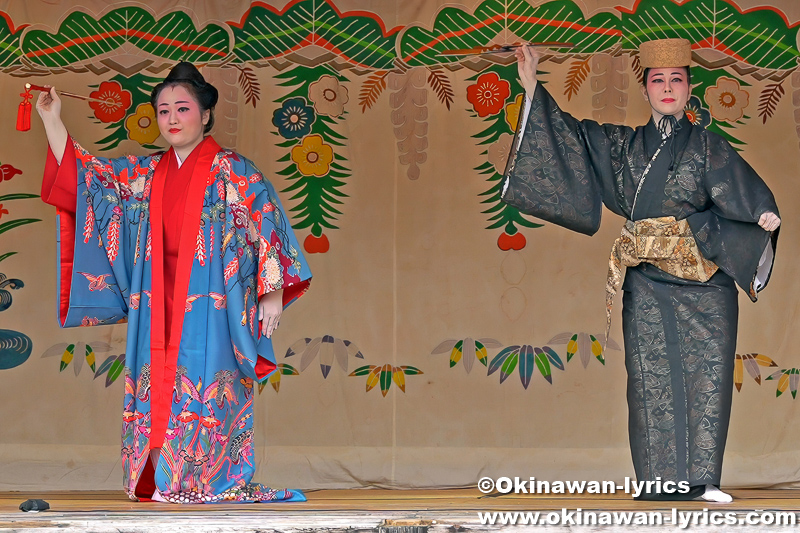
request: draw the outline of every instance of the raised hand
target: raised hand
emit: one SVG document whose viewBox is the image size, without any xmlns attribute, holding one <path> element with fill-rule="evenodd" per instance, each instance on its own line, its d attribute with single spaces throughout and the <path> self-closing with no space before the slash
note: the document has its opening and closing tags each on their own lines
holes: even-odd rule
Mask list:
<svg viewBox="0 0 800 533">
<path fill-rule="evenodd" d="M 50 87 L 49 92 L 45 91 L 40 92 L 36 105 L 37 111 L 42 119 L 45 129 L 50 147 L 58 162 L 60 164 L 65 151 L 68 135 L 66 128 L 61 119 L 61 99 L 57 94 L 54 87 Z"/>
<path fill-rule="evenodd" d="M 524 45 L 516 49 L 515 54 L 517 59 L 518 71 L 522 84 L 525 89 L 528 98 L 532 98 L 536 87 L 537 81 L 536 73 L 541 54 L 539 50 L 532 46 Z"/>
<path fill-rule="evenodd" d="M 43 121 L 46 121 L 56 119 L 60 120 L 61 106 L 61 100 L 55 90 L 55 87 L 49 87 L 49 92 L 41 91 L 39 94 L 36 105 L 36 109 Z"/>
</svg>

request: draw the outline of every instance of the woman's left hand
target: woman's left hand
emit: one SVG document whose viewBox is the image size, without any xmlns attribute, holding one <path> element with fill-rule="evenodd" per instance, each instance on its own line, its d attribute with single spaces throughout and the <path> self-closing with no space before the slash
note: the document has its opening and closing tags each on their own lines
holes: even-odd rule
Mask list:
<svg viewBox="0 0 800 533">
<path fill-rule="evenodd" d="M 278 326 L 281 318 L 283 307 L 283 289 L 269 292 L 260 297 L 259 302 L 258 318 L 260 322 L 260 332 L 269 339 Z"/>
<path fill-rule="evenodd" d="M 780 218 L 772 212 L 766 212 L 760 216 L 757 224 L 767 231 L 774 231 L 780 226 L 781 222 Z"/>
</svg>

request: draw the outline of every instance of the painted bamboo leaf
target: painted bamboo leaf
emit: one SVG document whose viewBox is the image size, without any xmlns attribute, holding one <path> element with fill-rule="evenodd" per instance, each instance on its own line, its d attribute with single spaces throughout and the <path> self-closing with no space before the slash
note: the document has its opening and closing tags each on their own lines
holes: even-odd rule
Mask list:
<svg viewBox="0 0 800 533">
<path fill-rule="evenodd" d="M 578 349 L 580 354 L 581 362 L 585 369 L 588 365 L 590 360 L 591 352 L 591 343 L 590 336 L 586 333 L 582 332 L 578 334 Z"/>
<path fill-rule="evenodd" d="M 796 368 L 791 368 L 789 375 L 789 386 L 793 399 L 796 399 L 797 390 L 798 388 L 798 384 L 800 381 L 800 369 Z"/>
<path fill-rule="evenodd" d="M 182 60 L 194 63 L 201 63 L 222 59 L 228 55 L 230 48 L 230 37 L 226 27 L 210 23 L 200 31 L 195 28 L 190 16 L 179 9 L 156 20 L 150 12 L 140 7 L 131 6 L 115 9 L 97 20 L 82 11 L 74 11 L 66 17 L 55 34 L 40 30 L 32 30 L 26 34 L 21 46 L 26 60 L 36 65 L 49 68 L 62 68 L 93 59 L 98 56 L 110 53 L 126 45 L 131 45 L 145 52 L 164 59 L 176 62 Z"/>
<path fill-rule="evenodd" d="M 322 339 L 319 354 L 319 359 L 321 371 L 324 379 L 326 379 L 331 370 L 334 358 L 334 352 L 333 347 L 334 341 L 334 337 L 330 335 L 325 335 Z"/>
<path fill-rule="evenodd" d="M 85 356 L 87 364 L 88 364 L 94 373 L 96 370 L 96 356 L 94 351 L 88 343 L 86 346 L 86 351 Z"/>
<path fill-rule="evenodd" d="M 94 379 L 95 379 L 104 374 L 111 368 L 111 366 L 118 357 L 113 355 L 107 358 L 97 369 L 95 372 Z"/>
<path fill-rule="evenodd" d="M 10 193 L 12 194 L 0 195 L 0 202 L 10 201 L 11 200 L 28 199 L 39 198 L 40 196 L 35 194 L 23 193 Z"/>
<path fill-rule="evenodd" d="M 115 382 L 117 378 L 121 375 L 124 369 L 125 358 L 125 354 L 123 353 L 118 355 L 116 359 L 112 364 L 108 371 L 106 378 L 106 387 L 108 387 Z"/>
<path fill-rule="evenodd" d="M 75 344 L 69 344 L 63 353 L 60 362 L 60 372 L 64 370 L 69 364 L 73 360 L 75 348 Z"/>
<path fill-rule="evenodd" d="M 388 391 L 391 386 L 392 380 L 393 368 L 391 364 L 386 364 L 381 368 L 380 375 L 380 384 L 382 395 L 385 397 Z"/>
<path fill-rule="evenodd" d="M 527 389 L 530 383 L 533 371 L 535 367 L 534 356 L 534 350 L 532 346 L 524 344 L 520 350 L 519 361 L 519 373 L 522 384 L 525 389 Z"/>
<path fill-rule="evenodd" d="M 365 365 L 356 369 L 348 375 L 352 377 L 355 376 L 366 376 L 375 368 L 374 365 Z"/>
<path fill-rule="evenodd" d="M 578 345 L 577 340 L 578 338 L 578 334 L 573 334 L 567 344 L 567 362 L 569 362 L 573 356 L 577 353 L 578 349 Z"/>
<path fill-rule="evenodd" d="M 17 219 L 6 222 L 0 224 L 0 234 L 1 234 L 21 226 L 41 221 L 40 219 L 24 218 L 26 219 Z"/>
<path fill-rule="evenodd" d="M 401 367 L 392 367 L 392 378 L 395 383 L 401 390 L 401 391 L 405 392 L 405 374 Z"/>
<path fill-rule="evenodd" d="M 536 365 L 542 375 L 548 382 L 552 384 L 552 380 L 551 369 L 549 361 L 546 355 L 541 348 L 535 348 L 535 359 Z"/>
<path fill-rule="evenodd" d="M 691 0 L 679 5 L 669 0 L 650 0 L 638 4 L 633 12 L 622 7 L 622 49 L 636 50 L 641 42 L 662 38 L 679 37 L 689 39 L 693 44 L 693 49 L 713 49 L 726 55 L 732 60 L 744 62 L 757 67 L 768 69 L 787 69 L 796 67 L 799 54 L 796 45 L 798 26 L 788 27 L 787 22 L 778 11 L 768 7 L 749 9 L 745 14 L 730 0 Z"/>
<path fill-rule="evenodd" d="M 466 354 L 463 358 L 463 365 L 467 373 L 470 373 L 474 364 L 477 354 L 476 341 L 469 337 L 464 339 L 462 349 L 463 353 Z M 474 353 L 476 357 L 472 357 Z"/>
<path fill-rule="evenodd" d="M 312 338 L 304 338 L 299 340 L 294 343 L 288 348 L 286 353 L 284 357 L 288 358 L 304 351 L 307 345 L 311 342 Z"/>
<path fill-rule="evenodd" d="M 301 357 L 300 366 L 300 370 L 303 371 L 307 368 L 318 354 L 320 349 L 320 346 L 322 341 L 322 337 L 318 337 L 310 341 L 306 348 Z"/>
<path fill-rule="evenodd" d="M 281 57 L 304 46 L 317 46 L 323 48 L 356 67 L 387 70 L 393 67 L 397 29 L 387 31 L 382 21 L 376 16 L 365 12 L 339 14 L 332 2 L 324 0 L 305 0 L 297 2 L 291 2 L 282 10 L 263 4 L 254 4 L 239 23 L 232 25 L 234 40 L 234 55 L 242 62 L 266 60 Z"/>
<path fill-rule="evenodd" d="M 462 349 L 463 345 L 463 341 L 458 341 L 451 351 L 450 360 L 450 368 L 454 367 L 462 357 L 463 353 Z"/>
<path fill-rule="evenodd" d="M 12 256 L 17 254 L 19 252 L 7 252 L 7 253 L 0 255 L 0 262 Z"/>
<path fill-rule="evenodd" d="M 423 373 L 421 370 L 413 366 L 407 365 L 402 365 L 398 368 L 402 369 L 405 375 L 422 375 Z"/>
<path fill-rule="evenodd" d="M 542 349 L 546 355 L 551 364 L 560 370 L 565 370 L 565 366 L 560 357 L 554 349 L 548 346 L 544 346 Z"/>
<path fill-rule="evenodd" d="M 765 355 L 761 354 L 749 354 L 753 356 L 756 361 L 760 366 L 771 367 L 777 367 L 778 365 L 772 359 Z"/>
<path fill-rule="evenodd" d="M 515 346 L 510 346 L 504 349 L 495 356 L 491 362 L 488 367 L 488 371 L 487 375 L 491 375 L 501 367 L 510 354 L 514 352 L 519 350 L 520 346 L 514 345 Z"/>
<path fill-rule="evenodd" d="M 519 359 L 520 349 L 512 351 L 502 364 L 501 368 L 500 379 L 500 383 L 502 383 L 512 374 L 516 367 Z"/>
<path fill-rule="evenodd" d="M 603 348 L 601 344 L 594 335 L 589 335 L 591 343 L 591 350 L 593 355 L 604 365 L 605 361 L 603 354 Z"/>
<path fill-rule="evenodd" d="M 362 352 L 358 348 L 356 344 L 351 341 L 345 339 L 343 341 L 346 347 L 347 347 L 348 355 L 357 358 L 364 359 Z"/>
<path fill-rule="evenodd" d="M 342 371 L 347 372 L 348 368 L 348 351 L 347 346 L 343 340 L 335 337 L 333 348 L 335 358 Z"/>
<path fill-rule="evenodd" d="M 482 46 L 493 42 L 544 41 L 566 41 L 576 45 L 573 51 L 584 53 L 592 53 L 613 48 L 620 41 L 619 19 L 610 13 L 601 13 L 585 19 L 579 7 L 572 0 L 557 0 L 533 6 L 526 0 L 485 0 L 471 13 L 461 8 L 447 6 L 439 10 L 431 30 L 418 26 L 407 27 L 402 35 L 399 47 L 399 54 L 403 61 L 412 66 L 421 65 L 428 66 L 444 63 L 454 63 L 463 60 L 460 56 L 439 56 L 442 51 Z"/>
<path fill-rule="evenodd" d="M 450 352 L 459 341 L 455 339 L 447 339 L 438 345 L 431 351 L 431 355 L 435 355 Z"/>
<path fill-rule="evenodd" d="M 374 388 L 378 384 L 380 380 L 381 370 L 382 366 L 370 366 L 370 372 L 368 375 L 366 383 L 366 392 L 368 392 Z"/>
<path fill-rule="evenodd" d="M 759 365 L 755 360 L 752 354 L 746 354 L 741 356 L 743 365 L 746 370 L 751 377 L 760 385 L 761 381 L 761 377 Z"/>
<path fill-rule="evenodd" d="M 477 360 L 487 367 L 488 354 L 486 345 L 479 340 L 475 341 L 476 351 L 475 350 Z"/>
<path fill-rule="evenodd" d="M 289 364 L 282 363 L 277 365 L 277 371 L 283 375 L 295 375 L 293 376 L 299 375 L 298 369 L 297 371 L 293 366 Z"/>
<path fill-rule="evenodd" d="M 742 357 L 740 354 L 736 354 L 734 364 L 734 384 L 737 390 L 740 391 L 743 383 L 743 373 L 744 375 Z M 770 377 L 766 379 L 771 379 Z"/>
</svg>

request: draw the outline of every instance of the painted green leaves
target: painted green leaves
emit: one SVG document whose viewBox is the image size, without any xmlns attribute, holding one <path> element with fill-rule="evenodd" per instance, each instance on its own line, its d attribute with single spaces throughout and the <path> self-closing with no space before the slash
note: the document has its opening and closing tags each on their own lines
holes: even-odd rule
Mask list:
<svg viewBox="0 0 800 533">
<path fill-rule="evenodd" d="M 299 375 L 299 371 L 289 364 L 281 363 L 277 365 L 276 371 L 268 378 L 268 383 L 272 386 L 276 393 L 279 392 L 282 376 L 295 376 Z M 259 383 L 258 391 L 260 395 L 267 382 Z"/>
<path fill-rule="evenodd" d="M 233 25 L 232 29 L 235 39 L 234 54 L 241 61 L 255 61 L 277 58 L 307 45 L 314 45 L 327 50 L 342 60 L 360 68 L 381 69 L 392 68 L 395 57 L 396 31 L 387 32 L 378 18 L 366 12 L 340 14 L 332 3 L 325 0 L 306 0 L 291 3 L 283 13 L 262 4 L 253 6 L 240 24 Z"/>
<path fill-rule="evenodd" d="M 581 53 L 591 53 L 610 49 L 619 42 L 619 20 L 611 13 L 602 13 L 585 20 L 579 7 L 572 0 L 558 0 L 533 6 L 526 0 L 488 0 L 481 3 L 473 13 L 454 7 L 445 7 L 438 14 L 431 30 L 416 26 L 409 27 L 404 31 L 399 47 L 400 58 L 409 65 L 431 65 L 446 62 L 458 62 L 464 58 L 456 56 L 446 57 L 438 55 L 443 51 L 483 46 L 498 39 L 504 42 L 533 41 L 564 41 L 574 43 Z"/>
<path fill-rule="evenodd" d="M 523 388 L 527 389 L 531 381 L 535 368 L 548 383 L 552 384 L 552 366 L 564 371 L 564 366 L 560 357 L 553 349 L 547 346 L 541 347 L 535 347 L 527 345 L 516 345 L 507 347 L 498 353 L 492 360 L 488 368 L 488 375 L 500 370 L 500 383 L 504 382 L 517 368 Z"/>
<path fill-rule="evenodd" d="M 174 11 L 157 20 L 145 9 L 131 6 L 114 10 L 96 20 L 82 11 L 76 11 L 67 16 L 55 34 L 40 30 L 33 30 L 26 34 L 21 47 L 27 61 L 42 67 L 58 68 L 93 59 L 98 56 L 110 53 L 126 45 L 132 45 L 145 52 L 171 61 L 186 61 L 198 63 L 220 60 L 229 54 L 230 38 L 226 27 L 210 23 L 200 31 L 195 28 L 190 16 L 182 11 Z"/>
<path fill-rule="evenodd" d="M 622 9 L 622 49 L 637 49 L 641 42 L 668 37 L 682 37 L 692 41 L 694 50 L 713 49 L 717 58 L 727 56 L 728 62 L 742 61 L 754 66 L 767 69 L 787 69 L 796 67 L 799 54 L 796 47 L 798 26 L 788 27 L 786 19 L 773 9 L 755 9 L 744 13 L 729 0 L 693 0 L 679 5 L 669 0 L 654 0 L 638 3 L 633 13 Z"/>
<path fill-rule="evenodd" d="M 461 340 L 449 339 L 442 342 L 431 352 L 432 355 L 450 353 L 450 368 L 455 367 L 461 360 L 466 373 L 470 373 L 476 360 L 483 365 L 487 367 L 488 354 L 487 349 L 496 348 L 500 347 L 501 343 L 494 339 L 489 338 L 473 339 L 469 337 Z"/>
<path fill-rule="evenodd" d="M 561 345 L 566 344 L 566 357 L 568 363 L 575 355 L 579 356 L 583 366 L 587 367 L 593 355 L 601 364 L 605 364 L 604 353 L 608 349 L 620 351 L 620 347 L 613 339 L 609 338 L 605 349 L 600 341 L 605 336 L 601 334 L 591 334 L 583 332 L 574 333 L 570 332 L 565 332 L 555 336 L 548 341 L 548 344 Z"/>
<path fill-rule="evenodd" d="M 42 358 L 59 357 L 59 372 L 64 372 L 71 364 L 75 375 L 79 375 L 85 363 L 90 369 L 95 379 L 107 372 L 106 387 L 110 386 L 119 376 L 124 366 L 125 358 L 124 354 L 109 356 L 98 368 L 96 361 L 98 353 L 108 353 L 112 348 L 108 343 L 100 341 L 93 342 L 57 343 L 49 348 L 42 354 Z M 113 361 L 117 361 L 116 367 Z"/>
<path fill-rule="evenodd" d="M 778 382 L 776 392 L 776 397 L 780 397 L 788 388 L 794 400 L 796 398 L 797 390 L 800 383 L 800 369 L 797 368 L 781 369 L 765 379 L 770 380 L 777 380 Z"/>
<path fill-rule="evenodd" d="M 381 393 L 385 398 L 393 382 L 397 385 L 403 393 L 405 390 L 405 375 L 420 375 L 424 373 L 416 367 L 407 365 L 395 366 L 387 363 L 383 365 L 365 365 L 358 368 L 349 374 L 351 377 L 366 376 L 366 392 L 368 392 L 380 384 Z"/>
</svg>

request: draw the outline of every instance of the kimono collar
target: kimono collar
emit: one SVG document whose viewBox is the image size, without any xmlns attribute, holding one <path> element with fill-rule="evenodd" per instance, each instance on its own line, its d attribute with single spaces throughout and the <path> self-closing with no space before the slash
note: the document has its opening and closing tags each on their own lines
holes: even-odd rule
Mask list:
<svg viewBox="0 0 800 533">
<path fill-rule="evenodd" d="M 662 135 L 659 130 L 658 126 L 652 117 L 645 126 L 644 131 L 645 149 L 649 159 L 653 156 L 663 140 Z M 677 120 L 677 127 L 674 128 L 674 133 L 670 136 L 672 140 L 668 142 L 677 148 L 685 145 L 691 132 L 693 125 L 685 113 L 680 120 Z"/>
</svg>

